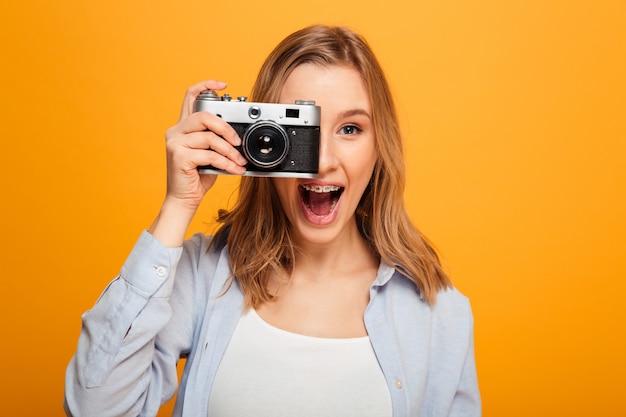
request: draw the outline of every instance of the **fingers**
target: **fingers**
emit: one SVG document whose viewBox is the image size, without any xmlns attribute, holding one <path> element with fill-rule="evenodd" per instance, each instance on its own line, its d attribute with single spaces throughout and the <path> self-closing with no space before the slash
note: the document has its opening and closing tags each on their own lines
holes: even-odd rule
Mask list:
<svg viewBox="0 0 626 417">
<path fill-rule="evenodd" d="M 214 80 L 207 80 L 199 83 L 189 88 L 186 92 L 181 111 L 180 115 L 179 122 L 181 121 L 193 113 L 193 105 L 194 101 L 197 97 L 202 91 L 211 90 L 221 90 L 225 89 L 227 85 L 225 82 Z"/>
<path fill-rule="evenodd" d="M 180 122 L 180 123 L 172 128 L 167 133 L 171 135 L 182 134 L 187 134 L 207 130 L 212 132 L 221 137 L 233 146 L 237 146 L 241 145 L 241 140 L 239 136 L 232 126 L 222 119 L 214 114 L 204 111 L 194 113 Z"/>
<path fill-rule="evenodd" d="M 199 112 L 192 115 L 168 131 L 166 135 L 167 143 L 167 151 L 174 166 L 186 171 L 202 166 L 210 165 L 233 174 L 242 175 L 245 171 L 247 161 L 235 147 L 241 145 L 241 140 L 233 128 L 219 117 L 207 112 Z"/>
<path fill-rule="evenodd" d="M 180 158 L 179 163 L 194 169 L 200 166 L 210 165 L 214 167 L 231 173 L 240 175 L 245 172 L 245 166 L 248 162 L 240 152 L 230 144 L 214 133 L 205 131 L 193 133 L 175 138 L 168 143 L 168 147 L 174 157 Z"/>
</svg>

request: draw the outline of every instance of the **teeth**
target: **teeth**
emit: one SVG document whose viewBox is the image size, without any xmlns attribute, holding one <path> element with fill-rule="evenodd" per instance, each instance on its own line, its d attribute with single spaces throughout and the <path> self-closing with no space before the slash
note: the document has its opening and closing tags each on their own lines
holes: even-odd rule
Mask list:
<svg viewBox="0 0 626 417">
<path fill-rule="evenodd" d="M 314 192 L 319 193 L 326 193 L 335 191 L 339 191 L 341 187 L 329 185 L 322 186 L 320 185 L 302 185 L 305 190 Z"/>
</svg>

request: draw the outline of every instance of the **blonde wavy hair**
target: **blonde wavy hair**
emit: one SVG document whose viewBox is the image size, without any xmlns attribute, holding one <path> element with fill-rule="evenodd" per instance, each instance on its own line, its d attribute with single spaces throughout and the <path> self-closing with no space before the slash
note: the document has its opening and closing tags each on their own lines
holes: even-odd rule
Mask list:
<svg viewBox="0 0 626 417">
<path fill-rule="evenodd" d="M 261 68 L 251 93 L 251 100 L 259 102 L 277 102 L 283 85 L 293 69 L 302 64 L 309 63 L 324 66 L 335 65 L 350 66 L 360 73 L 369 91 L 378 157 L 370 182 L 362 197 L 355 214 L 360 232 L 378 257 L 415 283 L 423 298 L 432 305 L 439 291 L 452 285 L 442 266 L 433 247 L 411 222 L 405 210 L 403 200 L 405 174 L 402 139 L 395 109 L 383 71 L 367 42 L 363 37 L 348 28 L 317 25 L 302 29 L 285 38 L 270 54 Z M 237 202 L 231 211 L 220 210 L 218 217 L 220 226 L 213 241 L 213 247 L 218 249 L 227 244 L 233 275 L 244 293 L 246 305 L 255 307 L 274 298 L 268 291 L 268 281 L 272 275 L 292 271 L 297 250 L 292 239 L 288 222 L 270 178 L 242 177 Z"/>
</svg>

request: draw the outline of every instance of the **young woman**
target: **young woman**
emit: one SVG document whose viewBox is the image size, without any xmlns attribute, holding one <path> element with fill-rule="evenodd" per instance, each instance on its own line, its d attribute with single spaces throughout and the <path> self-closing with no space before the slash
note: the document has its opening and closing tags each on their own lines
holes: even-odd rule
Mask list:
<svg viewBox="0 0 626 417">
<path fill-rule="evenodd" d="M 474 362 L 472 313 L 467 299 L 452 287 L 431 246 L 410 222 L 403 206 L 404 172 L 401 137 L 394 108 L 383 72 L 363 37 L 341 27 L 311 26 L 289 36 L 270 54 L 260 72 L 251 95 L 251 101 L 291 103 L 298 99 L 314 100 L 321 107 L 319 175 L 316 179 L 242 177 L 238 202 L 232 211 L 219 213 L 220 228 L 215 236 L 196 235 L 184 242 L 186 230 L 202 199 L 215 181 L 215 176 L 198 174 L 197 166 L 210 165 L 234 174 L 243 174 L 246 161 L 235 148 L 241 140 L 229 124 L 210 112 L 192 112 L 193 102 L 201 91 L 225 89 L 225 83 L 209 80 L 187 90 L 179 123 L 167 132 L 168 179 L 166 195 L 160 212 L 150 229 L 142 234 L 117 278 L 109 285 L 92 310 L 85 313 L 78 348 L 66 372 L 65 412 L 74 416 L 151 416 L 178 391 L 175 416 L 480 416 L 481 408 Z M 175 366 L 181 357 L 187 358 L 180 387 Z"/>
</svg>

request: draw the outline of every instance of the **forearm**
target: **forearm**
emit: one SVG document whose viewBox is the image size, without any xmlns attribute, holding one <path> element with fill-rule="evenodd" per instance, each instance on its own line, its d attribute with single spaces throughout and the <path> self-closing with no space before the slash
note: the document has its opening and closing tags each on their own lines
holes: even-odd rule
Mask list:
<svg viewBox="0 0 626 417">
<path fill-rule="evenodd" d="M 163 352 L 155 342 L 157 334 L 166 326 L 173 315 L 168 301 L 172 291 L 174 275 L 181 249 L 165 250 L 160 243 L 144 233 L 129 257 L 119 277 L 110 284 L 93 308 L 83 315 L 83 325 L 76 353 L 67 369 L 66 378 L 66 407 L 69 414 L 76 416 L 137 416 L 144 410 L 157 410 L 163 396 L 168 396 L 175 392 L 177 381 L 175 368 L 177 359 L 172 352 Z"/>
</svg>

